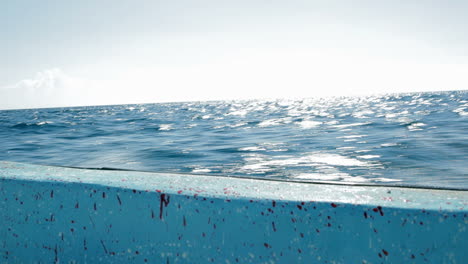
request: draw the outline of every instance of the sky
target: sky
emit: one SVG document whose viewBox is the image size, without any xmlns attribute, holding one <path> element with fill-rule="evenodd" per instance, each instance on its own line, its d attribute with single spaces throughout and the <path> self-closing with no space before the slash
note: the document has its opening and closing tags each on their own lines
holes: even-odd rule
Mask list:
<svg viewBox="0 0 468 264">
<path fill-rule="evenodd" d="M 294 0 L 287 1 L 271 0 L 173 0 L 99 1 L 89 0 L 71 1 L 37 0 L 0 1 L 0 109 L 6 109 L 138 103 L 261 98 L 292 98 L 451 90 L 468 90 L 468 1 L 442 1 L 420 0 L 390 1 L 368 0 L 342 1 Z"/>
</svg>

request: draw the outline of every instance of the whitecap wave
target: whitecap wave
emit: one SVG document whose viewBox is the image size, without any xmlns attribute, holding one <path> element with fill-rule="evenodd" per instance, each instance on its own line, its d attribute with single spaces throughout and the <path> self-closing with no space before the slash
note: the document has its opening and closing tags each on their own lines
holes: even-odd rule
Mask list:
<svg viewBox="0 0 468 264">
<path fill-rule="evenodd" d="M 211 170 L 207 168 L 194 168 L 192 171 L 192 173 L 207 173 L 211 172 Z"/>
<path fill-rule="evenodd" d="M 226 116 L 246 116 L 248 112 L 247 110 L 234 110 L 234 111 L 227 113 Z"/>
<path fill-rule="evenodd" d="M 352 167 L 372 167 L 378 165 L 378 164 L 360 160 L 353 158 L 340 155 L 336 154 L 322 153 L 316 153 L 301 157 L 281 156 L 269 160 L 267 157 L 257 156 L 246 158 L 247 164 L 241 167 L 241 171 L 260 172 L 264 172 L 273 170 L 275 168 L 279 168 L 291 166 L 297 166 L 322 167 L 325 165 L 333 166 Z"/>
<path fill-rule="evenodd" d="M 361 126 L 371 124 L 368 122 L 361 122 L 359 123 L 344 124 L 338 125 L 334 125 L 335 128 L 340 128 L 340 129 L 352 127 Z"/>
<path fill-rule="evenodd" d="M 411 131 L 415 131 L 424 130 L 421 128 L 427 125 L 421 122 L 416 122 L 418 123 L 413 123 L 407 126 L 407 129 Z"/>
<path fill-rule="evenodd" d="M 298 124 L 301 128 L 306 129 L 308 129 L 320 126 L 322 123 L 323 122 L 308 120 L 299 122 L 295 123 Z"/>
<path fill-rule="evenodd" d="M 380 156 L 378 155 L 361 155 L 363 156 L 358 156 L 358 158 L 365 159 L 371 159 L 380 158 Z"/>
<path fill-rule="evenodd" d="M 159 126 L 159 130 L 162 131 L 168 131 L 173 129 L 172 124 L 162 124 Z"/>
<path fill-rule="evenodd" d="M 239 151 L 262 151 L 266 150 L 265 148 L 256 146 L 251 146 L 253 147 L 248 147 L 240 148 Z"/>
<path fill-rule="evenodd" d="M 42 121 L 35 124 L 39 126 L 50 124 L 53 124 L 55 122 L 49 121 Z"/>
<path fill-rule="evenodd" d="M 365 135 L 348 135 L 346 136 L 342 136 L 336 138 L 350 139 L 361 138 L 367 136 Z"/>
<path fill-rule="evenodd" d="M 291 123 L 291 122 L 290 118 L 284 118 L 280 119 L 273 119 L 265 120 L 259 123 L 258 126 L 259 127 L 266 127 L 277 126 L 279 125 Z"/>
</svg>

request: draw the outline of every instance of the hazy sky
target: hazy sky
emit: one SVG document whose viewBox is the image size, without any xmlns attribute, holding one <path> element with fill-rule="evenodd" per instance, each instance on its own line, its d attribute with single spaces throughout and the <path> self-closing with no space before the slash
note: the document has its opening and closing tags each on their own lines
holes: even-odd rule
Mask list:
<svg viewBox="0 0 468 264">
<path fill-rule="evenodd" d="M 0 109 L 61 106 L 218 99 L 296 97 L 443 90 L 467 90 L 468 83 L 468 1 L 438 1 L 422 0 L 386 1 L 370 0 L 366 1 L 262 0 L 189 0 L 99 1 L 91 0 L 69 1 L 35 0 L 0 1 Z"/>
</svg>

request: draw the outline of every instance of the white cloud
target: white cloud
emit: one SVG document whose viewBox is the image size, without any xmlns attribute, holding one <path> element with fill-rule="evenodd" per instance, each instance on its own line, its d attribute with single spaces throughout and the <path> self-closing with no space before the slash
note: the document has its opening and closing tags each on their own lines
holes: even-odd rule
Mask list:
<svg viewBox="0 0 468 264">
<path fill-rule="evenodd" d="M 44 107 L 60 102 L 61 97 L 66 93 L 66 76 L 58 69 L 50 69 L 37 73 L 35 77 L 31 79 L 25 79 L 17 83 L 0 89 L 1 96 L 0 99 L 0 106 L 2 109 L 17 108 Z"/>
<path fill-rule="evenodd" d="M 73 77 L 67 74 L 58 68 L 52 68 L 37 73 L 34 78 L 22 80 L 12 85 L 4 87 L 0 87 L 0 109 L 42 108 L 45 107 L 58 107 L 103 104 L 110 103 L 106 100 L 100 100 L 97 96 L 101 94 L 98 88 L 99 82 L 85 80 Z"/>
</svg>

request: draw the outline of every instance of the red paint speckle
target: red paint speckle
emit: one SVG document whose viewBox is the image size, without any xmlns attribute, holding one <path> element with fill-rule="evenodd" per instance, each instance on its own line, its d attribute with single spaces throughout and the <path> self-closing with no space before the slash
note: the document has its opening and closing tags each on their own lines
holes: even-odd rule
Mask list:
<svg viewBox="0 0 468 264">
<path fill-rule="evenodd" d="M 371 209 L 375 212 L 379 212 L 381 216 L 384 216 L 384 214 L 382 210 L 382 207 L 380 206 L 376 206 L 378 207 Z"/>
<path fill-rule="evenodd" d="M 334 208 L 338 207 L 337 206 L 337 204 L 333 203 L 331 203 L 331 206 Z"/>
<path fill-rule="evenodd" d="M 388 256 L 389 253 L 384 249 L 382 249 L 383 254 L 386 256 Z"/>
</svg>

